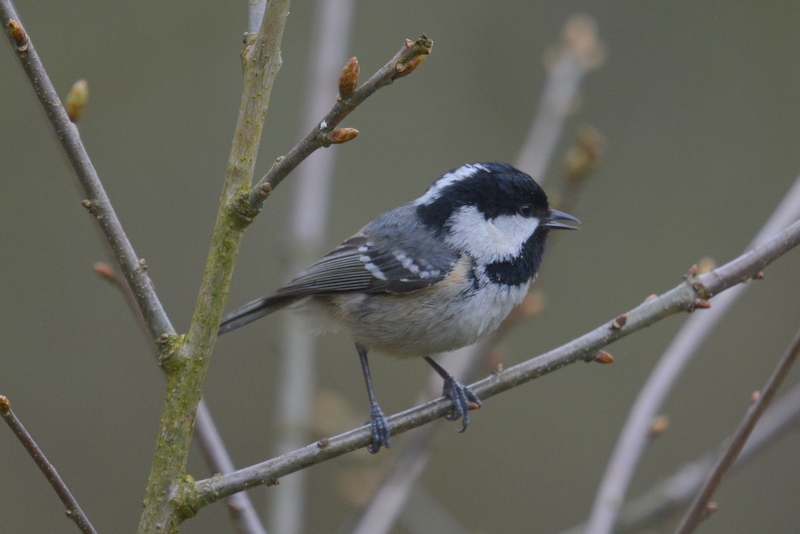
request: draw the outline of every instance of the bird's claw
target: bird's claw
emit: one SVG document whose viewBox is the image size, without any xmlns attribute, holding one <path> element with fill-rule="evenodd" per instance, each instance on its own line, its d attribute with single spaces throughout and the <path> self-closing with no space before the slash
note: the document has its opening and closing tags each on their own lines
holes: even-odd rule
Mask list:
<svg viewBox="0 0 800 534">
<path fill-rule="evenodd" d="M 366 423 L 370 426 L 372 438 L 372 442 L 366 449 L 372 454 L 377 454 L 382 446 L 388 449 L 390 445 L 390 437 L 391 433 L 389 424 L 381 409 L 376 406 L 371 411 L 370 420 Z"/>
<path fill-rule="evenodd" d="M 453 408 L 451 412 L 445 416 L 447 420 L 454 421 L 462 418 L 462 428 L 458 431 L 464 433 L 470 421 L 469 415 L 470 405 L 474 403 L 479 409 L 481 402 L 474 392 L 450 376 L 444 379 L 443 396 L 453 400 Z"/>
</svg>

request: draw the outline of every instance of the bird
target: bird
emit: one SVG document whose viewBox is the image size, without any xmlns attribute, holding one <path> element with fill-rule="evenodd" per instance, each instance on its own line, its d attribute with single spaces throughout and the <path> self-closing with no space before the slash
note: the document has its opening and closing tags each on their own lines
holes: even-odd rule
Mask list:
<svg viewBox="0 0 800 534">
<path fill-rule="evenodd" d="M 446 419 L 453 421 L 462 420 L 461 433 L 469 426 L 469 410 L 482 404 L 477 395 L 447 372 L 431 356 L 473 344 L 496 329 L 514 307 L 521 303 L 538 273 L 549 229 L 577 229 L 578 218 L 550 207 L 545 191 L 528 175 L 505 162 L 467 163 L 442 175 L 418 198 L 379 216 L 282 287 L 227 314 L 221 321 L 219 334 L 224 334 L 290 305 L 322 317 L 336 328 L 343 327 L 353 335 L 366 386 L 370 407 L 370 454 L 390 446 L 391 428 L 376 399 L 368 361 L 369 351 L 402 357 L 422 357 L 444 380 L 442 395 L 454 404 Z"/>
</svg>

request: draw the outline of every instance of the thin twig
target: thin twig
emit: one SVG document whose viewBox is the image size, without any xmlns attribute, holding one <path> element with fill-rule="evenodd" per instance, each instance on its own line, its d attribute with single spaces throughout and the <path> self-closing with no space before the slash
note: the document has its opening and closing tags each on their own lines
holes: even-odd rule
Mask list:
<svg viewBox="0 0 800 534">
<path fill-rule="evenodd" d="M 755 276 L 772 262 L 800 243 L 800 220 L 790 226 L 763 245 L 710 272 L 683 283 L 654 299 L 650 299 L 626 313 L 627 321 L 619 327 L 612 327 L 613 320 L 558 348 L 484 379 L 470 386 L 480 399 L 486 399 L 578 361 L 592 361 L 599 349 L 621 338 L 679 312 L 694 310 L 699 298 L 710 298 Z M 233 493 L 261 484 L 274 484 L 283 476 L 363 447 L 372 442 L 369 427 L 362 427 L 335 437 L 318 442 L 284 455 L 240 470 L 232 474 L 196 482 L 193 492 L 188 491 L 181 497 L 187 506 L 201 507 Z M 392 416 L 389 420 L 393 435 L 421 426 L 445 415 L 452 410 L 452 402 L 444 397 Z"/>
<path fill-rule="evenodd" d="M 280 433 L 275 454 L 281 454 L 303 446 L 309 439 L 309 422 L 312 410 L 311 406 L 314 396 L 316 339 L 308 334 L 312 328 L 307 317 L 300 314 L 285 314 L 282 337 L 281 364 L 275 412 L 277 416 Z M 287 262 L 287 275 L 293 275 L 310 265 L 318 256 L 328 223 L 331 185 L 333 181 L 336 149 L 314 152 L 297 170 L 293 178 L 292 206 L 288 215 L 288 233 L 291 261 Z M 335 96 L 335 92 L 345 61 L 351 34 L 350 28 L 354 11 L 353 0 L 317 0 L 314 30 L 304 107 L 305 113 L 300 126 L 300 132 L 307 132 L 328 109 Z M 305 499 L 306 489 L 306 478 L 303 472 L 283 481 L 280 492 L 270 492 L 270 529 L 281 534 L 293 534 L 305 531 L 304 524 L 307 514 Z"/>
<path fill-rule="evenodd" d="M 258 212 L 265 199 L 265 191 L 273 191 L 286 176 L 314 151 L 331 143 L 330 135 L 346 116 L 376 91 L 392 82 L 413 72 L 421 61 L 431 53 L 433 41 L 423 34 L 417 41 L 407 40 L 393 58 L 362 85 L 355 90 L 349 98 L 338 100 L 324 118 L 293 148 L 285 155 L 277 159 L 270 171 L 250 190 L 249 204 L 252 210 Z"/>
<path fill-rule="evenodd" d="M 606 534 L 611 532 L 619 509 L 624 501 L 627 488 L 648 441 L 650 423 L 657 415 L 677 379 L 708 334 L 748 286 L 742 285 L 715 300 L 713 308 L 703 313 L 696 314 L 685 322 L 654 368 L 635 401 L 609 461 L 597 493 L 588 523 L 588 532 L 592 534 Z M 761 230 L 748 247 L 752 247 L 765 242 L 800 216 L 800 176 Z"/>
<path fill-rule="evenodd" d="M 690 534 L 697 526 L 707 515 L 709 502 L 720 482 L 743 448 L 757 422 L 776 394 L 780 386 L 800 353 L 800 330 L 798 330 L 794 340 L 781 359 L 756 400 L 748 410 L 729 443 L 723 450 L 686 513 L 677 529 L 675 534 Z"/>
<path fill-rule="evenodd" d="M 195 423 L 195 438 L 205 462 L 212 474 L 226 474 L 235 471 L 235 466 L 206 404 L 202 398 L 197 408 Z M 263 525 L 247 492 L 240 492 L 227 498 L 227 510 L 233 526 L 239 534 L 267 534 L 267 530 Z"/>
<path fill-rule="evenodd" d="M 583 15 L 568 20 L 562 35 L 563 41 L 557 57 L 549 72 L 537 111 L 532 120 L 530 132 L 520 150 L 515 165 L 532 176 L 542 186 L 546 177 L 545 170 L 549 167 L 560 135 L 578 89 L 588 70 L 599 66 L 599 62 L 589 60 L 597 57 L 603 47 L 598 37 L 595 22 Z M 352 534 L 361 533 L 378 534 L 388 532 L 400 514 L 413 486 L 424 471 L 430 455 L 428 450 L 435 432 L 442 425 L 432 425 L 422 431 L 416 433 L 396 461 L 392 471 L 386 476 L 368 504 L 362 510 Z M 494 337 L 490 343 L 483 342 L 442 356 L 444 366 L 461 382 L 474 376 L 484 356 L 498 338 Z M 431 371 L 430 375 L 439 385 L 440 379 L 437 373 Z M 568 206 L 558 207 L 571 212 Z M 458 371 L 451 367 L 458 365 Z"/>
<path fill-rule="evenodd" d="M 149 278 L 146 265 L 136 253 L 127 237 L 85 148 L 76 125 L 70 120 L 52 83 L 28 35 L 25 47 L 17 46 L 17 39 L 10 35 L 18 58 L 65 152 L 86 197 L 82 204 L 95 218 L 105 238 L 111 253 L 131 289 L 152 341 L 157 342 L 164 336 L 173 336 L 175 332 Z M 9 0 L 0 0 L 0 23 L 7 29 L 15 24 L 24 32 L 13 6 Z"/>
<path fill-rule="evenodd" d="M 684 466 L 670 476 L 625 505 L 621 510 L 619 520 L 614 529 L 615 533 L 637 532 L 665 519 L 689 504 L 700 488 L 707 473 L 711 472 L 718 453 L 709 453 Z M 767 445 L 775 442 L 777 438 L 789 431 L 800 419 L 800 384 L 796 384 L 791 391 L 774 402 L 759 421 L 735 462 L 734 467 L 740 466 Z M 585 532 L 586 525 L 577 525 L 561 534 L 581 534 Z"/>
<path fill-rule="evenodd" d="M 66 508 L 66 514 L 78 527 L 84 534 L 96 534 L 96 531 L 72 494 L 55 468 L 47 459 L 42 451 L 11 409 L 10 402 L 7 397 L 0 395 L 0 414 L 42 472 Z"/>
</svg>

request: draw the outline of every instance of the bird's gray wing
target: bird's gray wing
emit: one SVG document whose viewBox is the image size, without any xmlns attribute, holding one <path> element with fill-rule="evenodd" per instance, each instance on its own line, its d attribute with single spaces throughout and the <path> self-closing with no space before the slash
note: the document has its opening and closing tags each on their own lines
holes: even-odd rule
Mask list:
<svg viewBox="0 0 800 534">
<path fill-rule="evenodd" d="M 349 239 L 301 273 L 291 282 L 273 293 L 274 297 L 302 296 L 307 295 L 354 292 L 377 293 L 404 293 L 428 287 L 444 279 L 459 257 L 454 252 L 451 256 L 441 257 L 436 265 L 427 264 L 420 266 L 401 250 L 388 244 L 381 247 L 376 246 L 366 235 L 359 234 Z"/>
</svg>

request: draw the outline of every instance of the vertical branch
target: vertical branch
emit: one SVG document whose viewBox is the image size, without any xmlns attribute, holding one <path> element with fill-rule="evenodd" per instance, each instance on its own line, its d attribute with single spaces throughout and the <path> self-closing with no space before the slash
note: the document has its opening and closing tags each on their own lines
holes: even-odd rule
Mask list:
<svg viewBox="0 0 800 534">
<path fill-rule="evenodd" d="M 309 335 L 310 327 L 308 318 L 301 315 L 285 314 L 284 321 L 282 360 L 276 410 L 280 432 L 276 453 L 283 454 L 307 444 L 309 421 L 315 386 L 314 358 L 316 350 L 316 339 Z M 336 150 L 321 150 L 312 154 L 296 171 L 292 204 L 289 214 L 290 261 L 286 270 L 293 275 L 309 265 L 318 255 L 327 225 Z M 353 8 L 353 0 L 318 0 L 311 58 L 301 130 L 301 134 L 315 127 L 317 122 L 336 100 L 336 82 L 339 78 L 349 42 Z M 303 532 L 306 472 L 300 472 L 282 481 L 280 491 L 270 492 L 272 530 L 284 534 Z"/>
<path fill-rule="evenodd" d="M 140 534 L 155 532 L 176 533 L 184 519 L 193 516 L 197 510 L 181 506 L 173 499 L 189 486 L 184 478 L 196 410 L 216 339 L 217 331 L 229 290 L 233 267 L 242 239 L 244 229 L 254 213 L 239 209 L 242 203 L 236 201 L 249 190 L 273 83 L 281 64 L 280 43 L 288 14 L 289 0 L 273 0 L 268 3 L 258 34 L 249 36 L 242 55 L 244 75 L 242 96 L 237 124 L 225 176 L 221 201 L 205 271 L 191 323 L 187 334 L 161 362 L 168 374 L 167 392 L 155 454 L 147 488 L 139 530 Z"/>
</svg>

